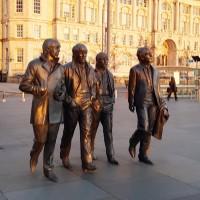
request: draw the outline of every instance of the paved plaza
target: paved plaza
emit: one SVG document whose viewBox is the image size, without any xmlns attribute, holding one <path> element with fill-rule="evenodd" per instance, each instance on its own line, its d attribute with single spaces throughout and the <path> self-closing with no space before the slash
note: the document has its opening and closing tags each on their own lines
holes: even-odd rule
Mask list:
<svg viewBox="0 0 200 200">
<path fill-rule="evenodd" d="M 115 155 L 120 164 L 119 166 L 113 166 L 107 162 L 101 126 L 99 127 L 96 140 L 96 152 L 98 159 L 95 163 L 97 167 L 96 171 L 89 173 L 82 173 L 80 155 L 80 144 L 78 126 L 74 135 L 70 156 L 70 160 L 72 165 L 72 170 L 68 170 L 62 167 L 59 157 L 59 147 L 63 129 L 63 125 L 61 125 L 55 149 L 55 172 L 59 179 L 58 183 L 51 182 L 43 175 L 42 162 L 42 154 L 41 154 L 36 172 L 32 175 L 29 170 L 29 154 L 33 141 L 33 134 L 32 127 L 29 123 L 31 103 L 31 95 L 25 95 L 26 102 L 21 102 L 21 94 L 17 94 L 18 90 L 17 84 L 12 84 L 0 83 L 0 91 L 11 91 L 11 93 L 6 93 L 6 103 L 0 102 L 0 200 L 200 200 L 200 102 L 194 99 L 184 99 L 180 98 L 176 103 L 173 97 L 168 103 L 170 118 L 164 128 L 163 139 L 160 141 L 154 138 L 152 140 L 150 152 L 149 156 L 155 164 L 154 166 L 149 166 L 139 162 L 137 157 L 133 160 L 128 153 L 128 141 L 131 135 L 136 128 L 136 115 L 131 113 L 128 109 L 125 86 L 118 87 L 118 93 L 114 110 L 114 122 L 113 131 Z"/>
</svg>

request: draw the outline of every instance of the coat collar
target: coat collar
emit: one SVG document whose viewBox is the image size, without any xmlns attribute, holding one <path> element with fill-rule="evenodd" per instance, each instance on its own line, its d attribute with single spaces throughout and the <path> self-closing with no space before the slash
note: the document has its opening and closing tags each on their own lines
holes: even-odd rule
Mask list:
<svg viewBox="0 0 200 200">
<path fill-rule="evenodd" d="M 40 59 L 41 60 L 43 61 L 43 65 L 42 66 L 49 72 L 50 72 L 49 67 L 48 61 L 47 60 L 45 56 L 43 55 L 45 54 L 41 54 Z M 60 65 L 60 63 L 58 63 L 59 59 L 60 58 L 58 58 L 54 60 L 55 65 L 53 71 L 59 67 Z"/>
</svg>

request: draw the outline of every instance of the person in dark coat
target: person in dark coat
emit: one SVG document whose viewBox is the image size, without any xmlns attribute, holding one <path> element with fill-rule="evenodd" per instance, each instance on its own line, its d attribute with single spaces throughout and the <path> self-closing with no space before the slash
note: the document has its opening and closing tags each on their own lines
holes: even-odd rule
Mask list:
<svg viewBox="0 0 200 200">
<path fill-rule="evenodd" d="M 64 100 L 64 126 L 63 135 L 61 140 L 60 151 L 60 157 L 65 168 L 70 169 L 71 165 L 69 160 L 69 156 L 70 152 L 72 139 L 77 124 L 79 121 L 80 132 L 81 154 L 82 167 L 83 171 L 92 171 L 96 169 L 96 166 L 92 164 L 91 147 L 91 134 L 92 112 L 92 101 L 95 96 L 95 77 L 94 70 L 89 64 L 86 60 L 87 52 L 88 50 L 84 44 L 79 43 L 74 46 L 72 50 L 73 58 L 72 62 L 68 63 L 64 66 L 64 77 L 65 75 L 64 84 L 66 89 L 61 90 L 60 94 L 66 90 L 66 96 Z M 55 93 L 59 93 L 60 89 Z M 55 96 L 59 96 L 59 94 Z"/>
<path fill-rule="evenodd" d="M 174 93 L 175 99 L 175 101 L 178 101 L 177 93 L 177 89 L 175 79 L 174 77 L 171 77 L 171 81 L 169 83 L 169 93 L 167 98 L 168 102 L 170 98 L 172 93 Z"/>
<path fill-rule="evenodd" d="M 107 69 L 108 63 L 108 56 L 105 52 L 101 52 L 97 54 L 96 59 L 96 64 L 95 73 L 97 81 L 96 90 L 96 99 L 94 100 L 92 116 L 93 116 L 92 120 L 91 139 L 91 144 L 92 156 L 93 160 L 97 159 L 95 154 L 94 151 L 94 146 L 96 134 L 99 124 L 100 121 L 102 123 L 103 129 L 104 139 L 106 150 L 107 158 L 109 163 L 118 165 L 118 161 L 114 158 L 114 152 L 112 131 L 113 121 L 113 107 L 115 102 L 115 98 L 114 91 L 115 93 L 114 82 L 114 78 L 111 72 Z"/>
<path fill-rule="evenodd" d="M 150 146 L 151 136 L 154 126 L 157 115 L 157 109 L 163 100 L 160 95 L 160 91 L 159 76 L 158 70 L 150 64 L 152 60 L 152 54 L 149 48 L 145 47 L 137 49 L 137 56 L 140 63 L 134 66 L 130 70 L 129 76 L 128 93 L 128 97 L 129 109 L 132 113 L 136 110 L 138 122 L 136 131 L 133 134 L 129 141 L 129 152 L 132 157 L 135 157 L 136 151 L 136 145 L 140 142 L 139 154 L 138 155 L 139 161 L 153 166 L 153 162 L 149 159 L 148 155 Z"/>
<path fill-rule="evenodd" d="M 30 155 L 30 169 L 32 173 L 34 173 L 38 162 L 38 158 L 44 146 L 43 165 L 43 169 L 44 175 L 52 181 L 57 182 L 58 180 L 57 176 L 54 174 L 53 169 L 54 166 L 53 161 L 54 150 L 57 136 L 62 118 L 62 102 L 56 101 L 54 98 L 54 91 L 58 83 L 62 78 L 63 73 L 63 69 L 58 62 L 59 58 L 58 56 L 60 51 L 60 44 L 57 40 L 53 39 L 46 39 L 42 45 L 43 51 L 42 55 L 38 58 L 33 60 L 29 63 L 25 73 L 20 83 L 19 88 L 22 91 L 33 95 L 30 123 L 33 125 L 34 136 L 34 141 Z"/>
</svg>

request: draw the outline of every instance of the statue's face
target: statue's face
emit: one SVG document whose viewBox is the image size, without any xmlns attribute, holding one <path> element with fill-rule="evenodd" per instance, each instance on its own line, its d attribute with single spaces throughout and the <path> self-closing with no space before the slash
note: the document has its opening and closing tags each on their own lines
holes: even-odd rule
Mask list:
<svg viewBox="0 0 200 200">
<path fill-rule="evenodd" d="M 73 57 L 75 58 L 76 62 L 78 62 L 80 64 L 84 64 L 86 61 L 87 53 L 87 49 L 83 49 L 85 48 L 81 49 L 80 49 L 75 52 L 74 53 Z"/>
<path fill-rule="evenodd" d="M 60 44 L 58 42 L 54 42 L 50 44 L 52 45 L 49 47 L 49 52 L 48 50 L 49 54 L 49 58 L 52 60 L 57 59 L 59 55 L 61 45 L 60 47 Z"/>
<path fill-rule="evenodd" d="M 104 70 L 107 68 L 108 64 L 108 56 L 107 55 L 103 55 L 97 58 L 99 59 L 95 60 L 98 62 L 96 64 L 98 68 L 100 68 Z"/>
<path fill-rule="evenodd" d="M 152 51 L 147 51 L 149 52 L 144 53 L 142 57 L 142 62 L 146 64 L 150 64 L 153 60 L 153 56 L 151 52 Z"/>
</svg>

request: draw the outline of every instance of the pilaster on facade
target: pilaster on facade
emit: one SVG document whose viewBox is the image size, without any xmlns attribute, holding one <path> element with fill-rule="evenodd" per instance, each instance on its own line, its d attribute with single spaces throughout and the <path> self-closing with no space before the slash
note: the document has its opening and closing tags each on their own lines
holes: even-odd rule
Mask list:
<svg viewBox="0 0 200 200">
<path fill-rule="evenodd" d="M 54 15 L 55 19 L 60 19 L 61 16 L 60 15 L 61 6 L 60 8 L 61 4 L 60 0 L 55 0 L 55 14 Z"/>
<path fill-rule="evenodd" d="M 133 13 L 132 14 L 132 24 L 133 30 L 136 30 L 136 1 L 133 1 L 132 8 Z"/>
<path fill-rule="evenodd" d="M 157 13 L 158 13 L 157 16 L 158 21 L 157 22 L 157 31 L 159 31 L 160 33 L 161 29 L 161 1 L 163 0 L 158 0 L 157 5 L 158 5 L 157 10 L 158 8 Z"/>
<path fill-rule="evenodd" d="M 189 35 L 192 35 L 193 31 L 194 31 L 193 26 L 193 7 L 191 4 L 189 7 L 190 20 L 189 18 Z"/>
<path fill-rule="evenodd" d="M 154 2 L 153 18 L 153 31 L 156 32 L 157 31 L 158 23 L 158 0 L 153 0 Z"/>
<path fill-rule="evenodd" d="M 150 32 L 152 31 L 152 12 L 153 14 L 152 1 L 154 0 L 149 0 L 148 3 L 148 15 L 147 22 L 148 20 L 147 25 L 147 31 Z"/>
</svg>

